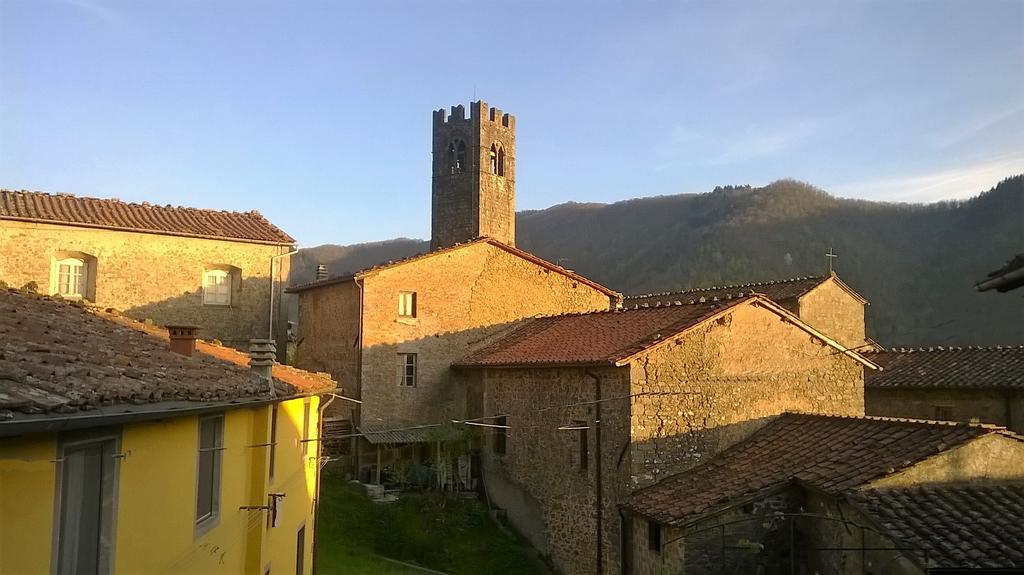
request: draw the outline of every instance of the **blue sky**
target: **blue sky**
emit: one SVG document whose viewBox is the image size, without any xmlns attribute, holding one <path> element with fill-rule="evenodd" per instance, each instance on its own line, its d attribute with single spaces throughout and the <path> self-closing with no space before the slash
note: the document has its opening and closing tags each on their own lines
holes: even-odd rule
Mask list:
<svg viewBox="0 0 1024 575">
<path fill-rule="evenodd" d="M 1024 1 L 879 2 L 309 2 L 38 0 L 0 0 L 0 186 L 232 210 L 259 210 L 305 245 L 429 236 L 431 110 L 481 98 L 517 116 L 517 202 L 519 209 L 536 209 L 567 201 L 610 202 L 640 196 L 708 191 L 718 184 L 764 184 L 785 176 L 807 181 L 838 195 L 896 201 L 925 201 L 969 197 L 1024 168 Z"/>
</svg>

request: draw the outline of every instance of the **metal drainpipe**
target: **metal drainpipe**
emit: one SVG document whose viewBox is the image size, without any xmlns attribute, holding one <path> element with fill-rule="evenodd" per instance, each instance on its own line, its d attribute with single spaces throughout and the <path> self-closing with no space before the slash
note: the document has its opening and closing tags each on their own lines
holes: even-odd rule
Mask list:
<svg viewBox="0 0 1024 575">
<path fill-rule="evenodd" d="M 357 345 L 356 364 L 356 386 L 358 391 L 356 399 L 362 400 L 362 374 L 361 370 L 362 366 L 363 315 L 364 293 L 364 286 L 361 279 L 357 277 L 353 279 L 359 293 L 358 302 L 358 310 L 357 333 L 355 345 Z M 359 447 L 360 443 L 358 435 L 352 438 L 352 452 L 354 456 L 354 469 L 357 478 L 359 477 L 361 458 Z M 358 433 L 356 426 L 357 421 L 361 419 L 361 402 L 352 409 L 352 419 L 353 433 Z"/>
<path fill-rule="evenodd" d="M 595 384 L 595 445 L 596 457 L 595 480 L 597 538 L 596 547 L 596 574 L 604 575 L 603 554 L 603 484 L 602 465 L 603 459 L 602 455 L 601 430 L 602 423 L 601 418 L 602 411 L 601 407 L 602 393 L 600 377 L 587 370 L 585 374 L 593 379 Z"/>
<path fill-rule="evenodd" d="M 336 398 L 332 394 L 326 402 L 322 402 L 318 407 L 318 425 L 317 458 L 315 506 L 313 511 L 314 515 L 313 521 L 314 525 L 311 544 L 312 556 L 312 561 L 311 572 L 316 574 L 317 555 L 316 551 L 317 537 L 319 530 L 318 520 L 320 515 L 319 511 L 321 494 L 321 484 L 322 478 L 320 460 L 323 450 L 323 424 L 325 411 Z"/>
<path fill-rule="evenodd" d="M 274 319 L 274 289 L 275 285 L 274 274 L 274 266 L 275 260 L 292 255 L 298 252 L 298 247 L 295 247 L 292 251 L 274 256 L 270 257 L 270 296 L 269 319 L 268 339 L 275 340 L 273 331 Z M 287 358 L 287 342 L 286 340 L 284 353 Z"/>
</svg>

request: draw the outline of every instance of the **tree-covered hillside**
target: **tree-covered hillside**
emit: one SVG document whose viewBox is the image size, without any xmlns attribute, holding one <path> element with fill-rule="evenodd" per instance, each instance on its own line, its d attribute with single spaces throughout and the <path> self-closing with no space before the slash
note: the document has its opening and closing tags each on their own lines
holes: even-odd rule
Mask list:
<svg viewBox="0 0 1024 575">
<path fill-rule="evenodd" d="M 518 246 L 628 294 L 757 281 L 823 273 L 829 268 L 824 254 L 831 247 L 840 256 L 834 265 L 841 277 L 873 303 L 868 309 L 869 333 L 885 345 L 987 345 L 1024 343 L 1024 293 L 978 293 L 972 284 L 1024 248 L 1024 176 L 1015 176 L 970 200 L 923 205 L 874 202 L 836 198 L 808 184 L 784 179 L 761 188 L 724 186 L 707 193 L 636 199 L 608 205 L 571 203 L 517 214 Z M 322 246 L 303 251 L 294 263 L 293 284 L 311 280 L 316 263 L 327 263 L 333 275 L 427 250 L 426 241 L 402 239 L 354 246 Z"/>
</svg>

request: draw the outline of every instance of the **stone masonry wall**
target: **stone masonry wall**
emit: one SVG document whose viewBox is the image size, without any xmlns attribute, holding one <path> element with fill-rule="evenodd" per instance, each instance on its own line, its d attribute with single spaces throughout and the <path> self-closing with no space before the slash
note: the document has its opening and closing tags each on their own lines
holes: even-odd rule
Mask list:
<svg viewBox="0 0 1024 575">
<path fill-rule="evenodd" d="M 803 321 L 849 348 L 863 345 L 866 341 L 864 305 L 836 283 L 833 279 L 824 282 L 799 299 L 797 314 Z"/>
<path fill-rule="evenodd" d="M 296 366 L 309 371 L 329 373 L 339 386 L 338 393 L 359 400 L 358 375 L 359 337 L 359 289 L 354 280 L 318 289 L 307 290 L 299 293 L 299 331 L 295 362 Z M 344 401 L 335 401 L 330 408 L 332 414 L 350 414 L 355 404 Z"/>
<path fill-rule="evenodd" d="M 1024 479 L 1024 441 L 996 434 L 991 434 L 955 448 L 940 453 L 903 470 L 876 480 L 866 485 L 865 488 L 886 488 L 949 483 L 1018 482 Z"/>
<path fill-rule="evenodd" d="M 433 122 L 432 216 L 432 248 L 440 248 L 482 236 L 492 237 L 508 245 L 515 245 L 515 118 L 482 102 L 473 102 L 470 106 L 468 119 L 463 105 L 453 107 L 450 115 L 444 110 L 435 111 Z M 460 168 L 452 167 L 448 147 L 461 141 L 466 147 L 464 164 Z M 502 150 L 503 171 L 500 175 L 492 173 L 490 158 L 492 144 L 497 146 Z"/>
<path fill-rule="evenodd" d="M 963 389 L 894 389 L 867 387 L 865 391 L 865 406 L 868 415 L 925 419 L 940 419 L 940 408 L 950 412 L 945 419 L 966 422 L 976 419 L 980 422 L 1006 426 L 1016 432 L 1024 432 L 1024 392 Z"/>
<path fill-rule="evenodd" d="M 766 309 L 752 304 L 739 306 L 718 320 L 693 331 L 631 363 L 632 418 L 632 483 L 637 489 L 696 465 L 758 430 L 770 417 L 789 410 L 844 415 L 864 415 L 863 366 Z"/>
<path fill-rule="evenodd" d="M 200 338 L 217 339 L 230 346 L 246 349 L 250 338 L 265 338 L 269 328 L 270 284 L 270 257 L 289 251 L 289 246 L 271 245 L 11 221 L 0 221 L 0 279 L 15 288 L 35 281 L 41 293 L 50 293 L 54 261 L 60 252 L 80 252 L 88 255 L 94 268 L 94 304 L 115 308 L 136 319 L 150 319 L 158 325 L 181 323 L 200 325 Z M 202 299 L 202 277 L 207 266 L 231 266 L 236 269 L 230 306 L 204 306 Z M 286 308 L 280 305 L 289 274 L 289 258 L 281 258 L 276 262 L 275 307 L 275 329 L 279 352 L 283 353 L 287 326 Z"/>
<path fill-rule="evenodd" d="M 597 461 L 601 461 L 602 489 L 603 560 L 605 573 L 619 573 L 620 518 L 617 505 L 626 495 L 625 474 L 628 464 L 628 371 L 624 368 L 604 367 L 588 370 L 601 380 L 601 397 L 607 400 L 601 404 L 601 454 L 597 451 L 595 430 L 597 414 L 595 381 L 584 368 L 548 369 L 498 369 L 485 371 L 483 408 L 484 414 L 506 414 L 509 427 L 505 455 L 494 454 L 494 432 L 486 434 L 481 455 L 489 498 L 497 505 L 505 508 L 512 523 L 540 548 L 548 552 L 557 568 L 565 575 L 589 575 L 597 571 Z M 580 430 L 562 430 L 558 428 L 577 424 L 587 425 L 588 465 L 581 468 Z M 538 527 L 532 520 L 533 509 L 523 509 L 523 499 L 535 501 L 542 517 L 541 533 L 532 532 Z"/>
<path fill-rule="evenodd" d="M 608 309 L 611 304 L 609 296 L 588 285 L 530 262 L 483 241 L 372 273 L 364 281 L 361 389 L 363 421 L 392 424 L 438 422 L 465 413 L 465 384 L 450 368 L 452 363 L 468 354 L 470 350 L 524 318 L 565 313 Z M 397 379 L 398 353 L 417 353 L 418 372 L 416 387 L 399 386 Z M 416 292 L 417 315 L 415 319 L 398 317 L 398 296 L 401 291 Z M 319 337 L 324 322 L 337 322 L 337 317 L 325 315 L 300 324 L 307 338 Z"/>
</svg>

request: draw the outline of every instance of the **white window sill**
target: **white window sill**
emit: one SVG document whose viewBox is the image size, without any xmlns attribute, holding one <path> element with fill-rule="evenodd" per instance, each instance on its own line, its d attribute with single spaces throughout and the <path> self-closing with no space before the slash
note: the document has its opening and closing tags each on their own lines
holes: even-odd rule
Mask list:
<svg viewBox="0 0 1024 575">
<path fill-rule="evenodd" d="M 418 319 L 410 317 L 399 317 L 394 320 L 398 323 L 408 325 L 418 325 Z"/>
</svg>

